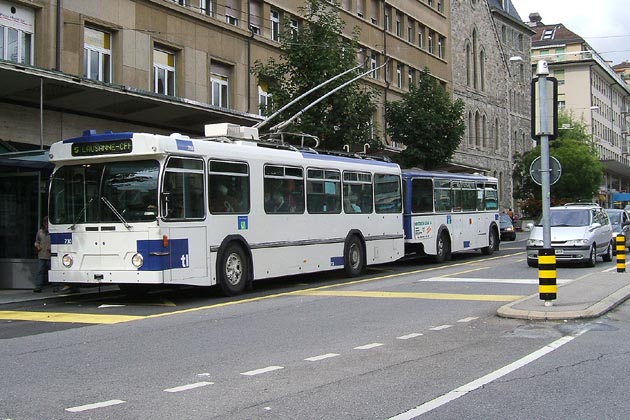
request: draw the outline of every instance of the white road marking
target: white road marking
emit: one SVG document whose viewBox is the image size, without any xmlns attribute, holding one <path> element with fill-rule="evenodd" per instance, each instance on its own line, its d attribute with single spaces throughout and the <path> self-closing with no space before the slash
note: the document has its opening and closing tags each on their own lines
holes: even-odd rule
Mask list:
<svg viewBox="0 0 630 420">
<path fill-rule="evenodd" d="M 538 284 L 540 280 L 536 279 L 499 279 L 477 278 L 468 278 L 446 277 L 432 277 L 430 278 L 417 280 L 416 282 L 452 282 L 475 283 L 490 283 L 513 284 Z M 561 284 L 566 283 L 573 281 L 573 279 L 557 279 L 557 284 Z"/>
<path fill-rule="evenodd" d="M 126 402 L 122 400 L 110 400 L 91 404 L 68 408 L 65 409 L 65 411 L 72 412 L 80 412 L 100 408 L 121 404 Z"/>
<path fill-rule="evenodd" d="M 440 325 L 442 326 L 438 326 L 430 328 L 429 329 L 429 330 L 434 331 L 438 331 L 450 328 L 453 326 L 451 325 Z"/>
<path fill-rule="evenodd" d="M 284 367 L 280 366 L 271 366 L 263 368 L 245 372 L 242 372 L 241 375 L 248 376 L 253 376 L 270 372 L 277 370 L 284 369 Z"/>
<path fill-rule="evenodd" d="M 463 396 L 470 392 L 480 388 L 536 360 L 566 344 L 589 330 L 591 326 L 588 326 L 573 335 L 564 336 L 543 347 L 516 361 L 478 379 L 470 382 L 443 395 L 408 411 L 390 418 L 389 420 L 411 420 Z"/>
<path fill-rule="evenodd" d="M 378 347 L 385 345 L 381 343 L 371 343 L 369 344 L 368 344 L 360 346 L 353 348 L 356 350 L 366 350 Z"/>
<path fill-rule="evenodd" d="M 405 340 L 421 336 L 424 335 L 421 333 L 411 333 L 409 334 L 397 337 L 397 339 L 404 340 Z"/>
<path fill-rule="evenodd" d="M 201 381 L 203 382 L 199 382 L 180 386 L 167 389 L 163 390 L 166 392 L 173 393 L 185 391 L 210 385 L 211 385 L 215 384 L 213 382 Z"/>
<path fill-rule="evenodd" d="M 459 323 L 465 323 L 470 322 L 474 320 L 478 319 L 478 317 L 466 317 L 468 318 L 464 318 L 457 321 Z"/>
<path fill-rule="evenodd" d="M 339 356 L 339 354 L 333 353 L 329 353 L 327 354 L 323 354 L 318 356 L 310 357 L 303 360 L 308 361 L 310 361 L 315 362 L 313 361 L 318 361 L 330 358 Z"/>
</svg>

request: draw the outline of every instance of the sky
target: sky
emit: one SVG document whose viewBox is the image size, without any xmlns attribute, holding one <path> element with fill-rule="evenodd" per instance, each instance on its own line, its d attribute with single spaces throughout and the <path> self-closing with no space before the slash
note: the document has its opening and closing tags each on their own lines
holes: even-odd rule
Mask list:
<svg viewBox="0 0 630 420">
<path fill-rule="evenodd" d="M 630 61 L 630 4 L 627 0 L 511 0 L 521 18 L 525 21 L 529 20 L 529 14 L 536 11 L 541 15 L 543 23 L 547 25 L 561 23 L 570 30 L 584 39 L 605 61 L 612 61 L 613 66 L 623 61 Z"/>
</svg>

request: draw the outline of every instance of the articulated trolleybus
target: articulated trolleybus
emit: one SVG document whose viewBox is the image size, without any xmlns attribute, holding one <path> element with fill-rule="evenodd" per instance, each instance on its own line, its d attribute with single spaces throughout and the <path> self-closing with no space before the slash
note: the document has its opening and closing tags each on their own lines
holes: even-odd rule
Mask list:
<svg viewBox="0 0 630 420">
<path fill-rule="evenodd" d="M 404 197 L 404 225 L 406 252 L 432 256 L 438 262 L 450 259 L 452 253 L 469 250 L 479 250 L 488 256 L 498 249 L 500 239 L 498 205 L 498 182 L 496 178 L 482 175 L 414 170 L 406 170 L 402 173 Z"/>
<path fill-rule="evenodd" d="M 360 275 L 367 265 L 395 261 L 404 255 L 401 184 L 401 171 L 398 165 L 379 160 L 331 154 L 258 139 L 258 129 L 227 124 L 206 125 L 206 138 L 193 139 L 177 134 L 169 136 L 138 133 L 103 133 L 85 132 L 82 136 L 55 143 L 50 150 L 50 159 L 56 166 L 50 183 L 49 214 L 52 247 L 50 282 L 92 284 L 118 284 L 122 289 L 152 285 L 219 285 L 228 296 L 240 293 L 255 279 L 259 279 L 343 268 L 350 277 Z"/>
</svg>

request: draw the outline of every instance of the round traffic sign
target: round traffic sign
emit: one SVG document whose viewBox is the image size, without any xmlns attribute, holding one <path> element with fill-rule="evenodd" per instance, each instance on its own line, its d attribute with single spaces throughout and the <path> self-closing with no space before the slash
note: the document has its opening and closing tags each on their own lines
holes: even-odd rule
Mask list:
<svg viewBox="0 0 630 420">
<path fill-rule="evenodd" d="M 561 175 L 562 169 L 559 161 L 553 156 L 549 156 L 550 182 L 550 186 L 557 182 Z M 535 183 L 542 186 L 541 165 L 541 157 L 539 156 L 531 163 L 530 168 L 530 175 Z"/>
</svg>

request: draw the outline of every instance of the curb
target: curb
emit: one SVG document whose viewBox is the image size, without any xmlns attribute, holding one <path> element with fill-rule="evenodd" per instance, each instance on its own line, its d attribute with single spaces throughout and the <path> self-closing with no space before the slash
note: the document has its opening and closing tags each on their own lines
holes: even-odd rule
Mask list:
<svg viewBox="0 0 630 420">
<path fill-rule="evenodd" d="M 498 316 L 506 318 L 524 319 L 531 320 L 563 320 L 572 319 L 595 318 L 600 316 L 608 312 L 621 304 L 630 298 L 630 285 L 628 285 L 614 292 L 582 311 L 568 311 L 528 310 L 514 309 L 513 306 L 531 299 L 537 299 L 538 293 L 526 297 L 501 307 L 497 311 Z"/>
</svg>

